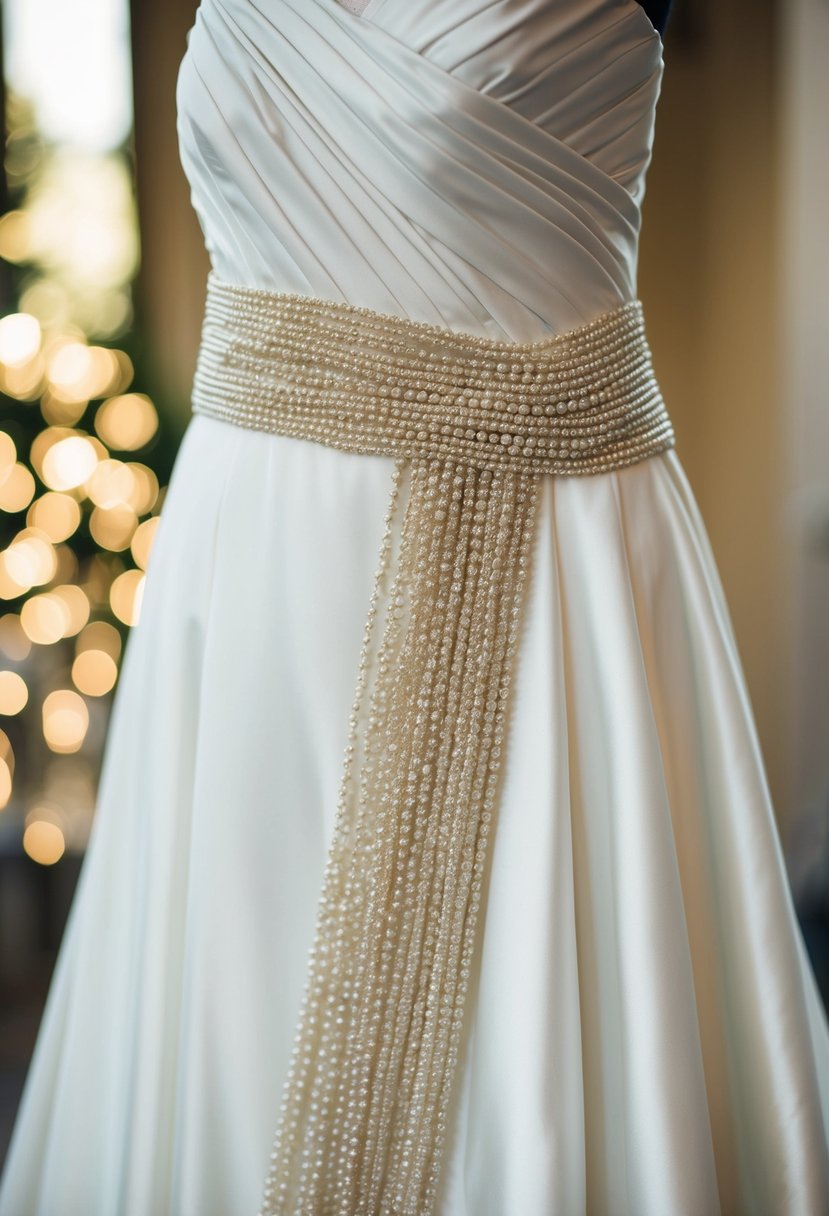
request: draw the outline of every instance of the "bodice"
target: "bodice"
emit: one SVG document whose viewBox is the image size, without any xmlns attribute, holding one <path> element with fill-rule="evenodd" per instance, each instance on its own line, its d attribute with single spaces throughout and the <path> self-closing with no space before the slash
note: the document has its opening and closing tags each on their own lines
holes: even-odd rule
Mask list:
<svg viewBox="0 0 829 1216">
<path fill-rule="evenodd" d="M 486 335 L 530 341 L 586 321 L 635 296 L 641 209 L 663 64 L 661 40 L 636 0 L 371 0 L 359 16 L 337 0 L 202 0 L 179 72 L 177 95 L 180 153 L 214 270 L 228 282 L 337 300 Z"/>
</svg>

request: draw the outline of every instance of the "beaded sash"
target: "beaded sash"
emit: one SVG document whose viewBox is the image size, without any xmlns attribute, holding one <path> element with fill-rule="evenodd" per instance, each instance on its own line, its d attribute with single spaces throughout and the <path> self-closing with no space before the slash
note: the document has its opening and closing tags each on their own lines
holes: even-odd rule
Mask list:
<svg viewBox="0 0 829 1216">
<path fill-rule="evenodd" d="M 211 274 L 193 396 L 193 410 L 245 426 L 394 458 L 380 562 L 368 613 L 334 831 L 327 862 L 297 1036 L 281 1105 L 260 1216 L 426 1216 L 435 1213 L 475 953 L 489 841 L 493 833 L 512 670 L 517 649 L 542 474 L 600 474 L 674 446 L 673 429 L 652 370 L 639 301 L 632 301 L 586 325 L 541 342 L 517 344 L 453 331 L 341 303 L 227 285 Z M 411 473 L 397 545 L 394 526 L 404 467 Z"/>
</svg>

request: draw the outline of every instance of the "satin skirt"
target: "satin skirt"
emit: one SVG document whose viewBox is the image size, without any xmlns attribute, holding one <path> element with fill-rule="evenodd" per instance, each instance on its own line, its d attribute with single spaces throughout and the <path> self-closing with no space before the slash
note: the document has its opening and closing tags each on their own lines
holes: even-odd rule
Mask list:
<svg viewBox="0 0 829 1216">
<path fill-rule="evenodd" d="M 482 930 L 441 1206 L 442 1216 L 817 1214 L 826 1211 L 829 1034 L 794 915 L 738 650 L 706 530 L 674 448 L 624 469 L 586 477 L 544 478 L 500 806 L 492 842 Z M 196 416 L 180 449 L 149 569 L 140 623 L 131 634 L 115 702 L 92 836 L 63 941 L 0 1191 L 1 1216 L 254 1216 L 259 1204 L 295 1029 L 337 798 L 361 644 L 391 482 L 392 462 Z"/>
</svg>

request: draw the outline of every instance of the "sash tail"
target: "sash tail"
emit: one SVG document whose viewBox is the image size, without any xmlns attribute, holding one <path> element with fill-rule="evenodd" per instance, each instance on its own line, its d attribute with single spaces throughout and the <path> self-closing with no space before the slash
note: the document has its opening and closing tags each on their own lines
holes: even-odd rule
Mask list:
<svg viewBox="0 0 829 1216">
<path fill-rule="evenodd" d="M 382 637 L 374 666 L 369 661 L 370 631 L 365 639 L 343 791 L 325 878 L 311 971 L 261 1213 L 428 1213 L 434 1206 L 470 976 L 487 848 L 494 818 L 496 786 L 539 478 L 431 460 L 413 463 L 395 574 L 387 595 Z M 391 549 L 387 532 L 380 578 L 387 574 Z"/>
<path fill-rule="evenodd" d="M 496 817 L 501 766 L 543 472 L 594 472 L 626 464 L 673 445 L 673 431 L 652 372 L 638 302 L 546 342 L 521 345 L 474 337 L 344 304 L 232 287 L 212 279 L 194 388 L 193 409 L 245 425 L 394 457 L 391 497 L 365 633 L 336 820 L 326 866 L 304 996 L 259 1216 L 429 1216 L 436 1210 L 473 968 L 488 855 Z M 405 468 L 411 476 L 395 553 L 395 528 Z"/>
</svg>

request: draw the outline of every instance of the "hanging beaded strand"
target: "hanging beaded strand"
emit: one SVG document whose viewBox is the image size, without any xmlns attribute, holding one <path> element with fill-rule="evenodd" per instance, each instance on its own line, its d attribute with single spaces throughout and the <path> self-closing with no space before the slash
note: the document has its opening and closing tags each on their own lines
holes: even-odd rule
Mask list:
<svg viewBox="0 0 829 1216">
<path fill-rule="evenodd" d="M 395 458 L 392 489 L 365 633 L 333 837 L 330 845 L 303 1002 L 259 1216 L 431 1216 L 437 1207 L 473 968 L 485 870 L 494 826 L 510 691 L 518 649 L 542 473 L 589 473 L 620 467 L 673 445 L 673 430 L 655 381 L 637 301 L 547 342 L 521 345 L 481 339 L 347 305 L 229 286 L 212 278 L 194 390 L 194 409 L 242 425 Z M 411 476 L 394 553 L 404 468 Z"/>
<path fill-rule="evenodd" d="M 420 1215 L 433 1210 L 440 1183 L 447 1121 L 469 987 L 482 880 L 493 816 L 507 695 L 515 652 L 535 513 L 537 479 L 431 460 L 413 465 L 396 572 L 368 708 L 353 722 L 363 741 L 351 745 L 344 792 L 360 781 L 356 813 L 349 821 L 343 800 L 323 893 L 309 987 L 266 1184 L 262 1216 L 278 1213 Z"/>
</svg>

